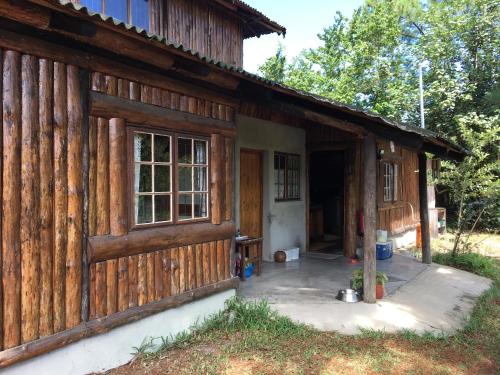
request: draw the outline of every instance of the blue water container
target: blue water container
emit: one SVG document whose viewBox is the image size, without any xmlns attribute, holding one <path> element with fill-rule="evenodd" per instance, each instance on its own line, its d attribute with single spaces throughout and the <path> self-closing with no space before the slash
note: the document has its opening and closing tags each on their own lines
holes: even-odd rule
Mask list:
<svg viewBox="0 0 500 375">
<path fill-rule="evenodd" d="M 382 260 L 390 258 L 393 254 L 393 250 L 392 245 L 393 245 L 392 241 L 387 241 L 389 242 L 377 242 L 376 245 L 376 259 L 378 260 Z"/>
</svg>

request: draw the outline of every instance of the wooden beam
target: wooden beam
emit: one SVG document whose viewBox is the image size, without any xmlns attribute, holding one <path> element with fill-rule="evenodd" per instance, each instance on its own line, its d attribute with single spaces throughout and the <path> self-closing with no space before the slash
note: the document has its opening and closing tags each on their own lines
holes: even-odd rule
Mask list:
<svg viewBox="0 0 500 375">
<path fill-rule="evenodd" d="M 363 244 L 364 249 L 363 296 L 364 302 L 369 303 L 376 303 L 376 217 L 377 213 L 376 200 L 376 191 L 377 187 L 376 180 L 376 143 L 374 135 L 370 135 L 364 138 L 363 147 L 364 162 L 363 169 L 364 180 L 363 191 L 364 221 L 365 225 Z"/>
<path fill-rule="evenodd" d="M 0 352 L 0 368 L 4 368 L 13 364 L 51 351 L 68 345 L 79 340 L 108 332 L 117 327 L 134 322 L 160 312 L 180 306 L 226 290 L 238 288 L 239 278 L 232 278 L 217 283 L 206 286 L 142 306 L 133 307 L 122 312 L 118 312 L 103 318 L 83 323 L 71 329 L 22 345 Z"/>
<path fill-rule="evenodd" d="M 213 133 L 217 133 L 225 135 L 234 135 L 236 131 L 234 123 L 227 121 L 212 119 L 184 112 L 176 111 L 154 105 L 139 102 L 91 91 L 89 95 L 90 105 L 90 114 L 97 117 L 110 118 L 118 117 L 124 119 L 128 122 L 145 126 L 162 127 L 175 130 L 199 132 L 207 134 Z"/>
<path fill-rule="evenodd" d="M 208 223 L 198 223 L 163 227 L 133 231 L 123 236 L 116 237 L 111 235 L 91 237 L 89 240 L 89 262 L 93 263 L 116 258 L 140 254 L 198 243 L 220 240 L 231 238 L 234 234 L 236 229 L 233 222 L 226 221 L 219 225 Z"/>
<path fill-rule="evenodd" d="M 345 177 L 345 192 L 344 215 L 345 219 L 344 230 L 344 255 L 347 257 L 353 257 L 356 253 L 357 225 L 356 215 L 357 211 L 357 197 L 358 195 L 356 183 L 356 177 L 355 173 L 359 171 L 356 165 L 356 159 L 355 157 L 357 144 L 354 144 L 348 148 L 345 154 L 345 169 L 344 173 Z"/>
<path fill-rule="evenodd" d="M 126 146 L 126 129 L 125 120 L 118 118 L 112 118 L 109 122 L 109 162 L 110 168 L 109 172 L 110 176 L 110 209 L 112 213 L 110 217 L 110 230 L 112 235 L 117 236 L 126 235 L 128 227 L 126 202 L 127 204 L 127 178 L 126 157 L 127 153 Z"/>
<path fill-rule="evenodd" d="M 418 153 L 419 179 L 418 177 L 419 185 L 419 192 L 420 214 L 421 229 L 422 249 L 422 262 L 427 264 L 431 264 L 432 260 L 430 240 L 429 215 L 428 205 L 427 188 L 427 158 L 425 153 Z"/>
</svg>

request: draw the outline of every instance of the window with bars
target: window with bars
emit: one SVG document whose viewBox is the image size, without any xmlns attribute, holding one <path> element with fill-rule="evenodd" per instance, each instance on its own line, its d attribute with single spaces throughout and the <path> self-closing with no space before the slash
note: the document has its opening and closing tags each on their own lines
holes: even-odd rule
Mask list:
<svg viewBox="0 0 500 375">
<path fill-rule="evenodd" d="M 274 156 L 275 182 L 275 201 L 292 200 L 300 200 L 300 156 L 294 154 L 280 153 L 276 152 Z"/>
<path fill-rule="evenodd" d="M 149 31 L 149 0 L 80 0 L 80 4 L 93 11 L 107 15 L 129 24 L 130 24 Z"/>
<path fill-rule="evenodd" d="M 384 202 L 393 202 L 398 200 L 398 164 L 394 163 L 384 162 L 383 165 L 383 198 Z"/>
<path fill-rule="evenodd" d="M 154 133 L 143 131 L 133 131 L 133 152 L 134 156 L 133 175 L 133 190 L 134 224 L 139 225 L 169 223 L 208 218 L 208 140 L 187 137 L 174 134 Z"/>
</svg>

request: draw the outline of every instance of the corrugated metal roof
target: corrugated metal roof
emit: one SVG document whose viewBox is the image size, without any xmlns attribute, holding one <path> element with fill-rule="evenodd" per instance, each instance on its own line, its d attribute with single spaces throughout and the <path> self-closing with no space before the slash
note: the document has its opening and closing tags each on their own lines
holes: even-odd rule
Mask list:
<svg viewBox="0 0 500 375">
<path fill-rule="evenodd" d="M 324 106 L 333 109 L 359 115 L 362 117 L 390 127 L 396 128 L 402 131 L 418 135 L 427 140 L 437 140 L 456 150 L 460 153 L 469 154 L 467 150 L 450 139 L 446 135 L 438 133 L 412 125 L 398 122 L 386 118 L 380 115 L 354 106 L 341 103 L 307 92 L 302 91 L 264 78 L 258 75 L 246 71 L 242 68 L 231 65 L 200 54 L 200 53 L 185 47 L 181 44 L 172 42 L 161 36 L 147 32 L 143 29 L 137 27 L 103 14 L 95 12 L 78 4 L 65 0 L 48 0 L 58 4 L 69 7 L 78 12 L 92 18 L 136 33 L 147 39 L 155 41 L 188 55 L 196 58 L 203 62 L 220 68 L 229 72 L 235 73 L 250 80 L 273 89 L 278 89 L 281 91 Z M 236 0 L 234 1 L 244 4 L 243 2 Z"/>
</svg>

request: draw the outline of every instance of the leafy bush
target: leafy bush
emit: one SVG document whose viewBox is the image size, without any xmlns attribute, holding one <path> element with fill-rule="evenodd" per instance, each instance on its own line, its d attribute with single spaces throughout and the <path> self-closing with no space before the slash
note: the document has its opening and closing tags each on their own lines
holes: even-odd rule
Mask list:
<svg viewBox="0 0 500 375">
<path fill-rule="evenodd" d="M 454 254 L 451 251 L 446 253 L 435 253 L 433 256 L 433 262 L 446 265 L 470 272 L 475 274 L 493 279 L 499 278 L 499 271 L 496 263 L 494 259 L 480 254 L 469 252 L 465 252 Z"/>
</svg>

